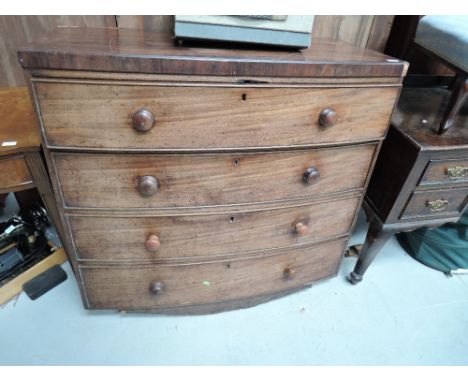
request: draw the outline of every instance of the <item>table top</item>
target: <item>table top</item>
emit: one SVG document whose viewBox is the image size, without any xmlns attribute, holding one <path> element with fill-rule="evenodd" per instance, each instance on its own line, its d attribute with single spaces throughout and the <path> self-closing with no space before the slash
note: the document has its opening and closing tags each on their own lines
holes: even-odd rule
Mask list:
<svg viewBox="0 0 468 382">
<path fill-rule="evenodd" d="M 465 103 L 456 117 L 452 126 L 444 135 L 438 135 L 437 133 L 442 116 L 446 109 L 448 100 L 450 96 L 450 91 L 444 88 L 439 87 L 435 88 L 404 88 L 401 94 L 396 108 L 392 117 L 392 125 L 402 132 L 404 135 L 422 150 L 441 150 L 464 149 L 468 148 L 468 103 Z"/>
<path fill-rule="evenodd" d="M 10 87 L 6 88 L 0 88 L 0 155 L 6 155 L 26 151 L 36 151 L 40 150 L 41 140 L 38 126 L 35 118 L 33 108 L 29 96 L 28 91 L 26 87 Z"/>
<path fill-rule="evenodd" d="M 408 64 L 404 62 L 374 51 L 343 42 L 321 39 L 313 39 L 311 48 L 297 51 L 268 48 L 241 48 L 226 49 L 226 44 L 210 45 L 201 43 L 197 46 L 176 46 L 171 33 L 165 32 L 149 32 L 141 30 L 106 28 L 58 27 L 20 50 L 17 55 L 23 67 L 29 69 L 58 69 L 90 71 L 173 74 L 235 76 L 310 77 L 394 77 L 399 78 L 405 75 Z"/>
</svg>

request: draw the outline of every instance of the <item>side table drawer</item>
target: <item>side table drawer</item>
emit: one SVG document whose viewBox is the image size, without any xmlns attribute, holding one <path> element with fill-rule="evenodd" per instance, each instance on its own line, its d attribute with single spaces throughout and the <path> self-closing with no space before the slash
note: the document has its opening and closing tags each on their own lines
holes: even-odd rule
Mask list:
<svg viewBox="0 0 468 382">
<path fill-rule="evenodd" d="M 400 219 L 406 219 L 416 217 L 430 217 L 453 216 L 461 213 L 465 207 L 468 197 L 468 188 L 464 188 L 460 189 L 447 189 L 428 191 L 417 191 L 413 193 Z"/>
<path fill-rule="evenodd" d="M 427 185 L 448 184 L 446 185 L 457 183 L 468 182 L 468 158 L 466 159 L 438 160 L 431 160 L 429 163 L 419 184 L 421 186 Z"/>
<path fill-rule="evenodd" d="M 0 158 L 0 189 L 5 191 L 19 187 L 23 187 L 28 184 L 32 184 L 33 182 L 29 169 L 24 156 L 23 155 L 7 158 Z"/>
<path fill-rule="evenodd" d="M 84 283 L 89 308 L 130 309 L 152 309 L 215 303 L 269 294 L 299 287 L 315 281 L 335 276 L 342 258 L 345 241 L 341 240 L 319 246 L 256 259 L 225 261 L 199 264 L 126 267 L 110 266 L 90 267 L 80 266 L 79 271 Z"/>
</svg>

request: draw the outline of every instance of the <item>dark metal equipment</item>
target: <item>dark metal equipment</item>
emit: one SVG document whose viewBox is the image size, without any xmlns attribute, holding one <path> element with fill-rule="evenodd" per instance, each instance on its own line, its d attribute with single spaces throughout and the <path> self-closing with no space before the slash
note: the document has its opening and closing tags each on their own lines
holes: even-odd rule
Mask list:
<svg viewBox="0 0 468 382">
<path fill-rule="evenodd" d="M 45 228 L 49 226 L 51 222 L 46 210 L 41 205 L 37 204 L 26 212 L 12 217 L 8 221 L 0 223 L 0 283 L 4 282 L 39 261 L 46 256 L 50 254 L 52 249 L 49 245 L 45 233 Z"/>
</svg>

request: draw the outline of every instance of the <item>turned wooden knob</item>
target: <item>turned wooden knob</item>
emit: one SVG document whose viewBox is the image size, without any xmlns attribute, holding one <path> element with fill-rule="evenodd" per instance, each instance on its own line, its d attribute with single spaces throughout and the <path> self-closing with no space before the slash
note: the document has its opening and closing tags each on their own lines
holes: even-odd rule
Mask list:
<svg viewBox="0 0 468 382">
<path fill-rule="evenodd" d="M 335 110 L 331 108 L 324 108 L 320 113 L 318 122 L 320 126 L 325 127 L 329 127 L 334 125 L 337 121 L 337 114 Z"/>
<path fill-rule="evenodd" d="M 155 281 L 156 282 L 151 282 L 149 286 L 149 291 L 154 295 L 159 295 L 163 293 L 165 291 L 166 287 L 164 283 Z"/>
<path fill-rule="evenodd" d="M 293 278 L 296 272 L 295 268 L 287 267 L 283 270 L 283 278 L 287 280 Z"/>
<path fill-rule="evenodd" d="M 320 178 L 320 173 L 318 169 L 316 167 L 312 166 L 313 167 L 310 167 L 305 171 L 303 175 L 303 179 L 306 184 L 313 184 L 317 182 Z"/>
<path fill-rule="evenodd" d="M 141 176 L 138 181 L 138 185 L 137 188 L 139 192 L 142 196 L 151 196 L 155 194 L 158 190 L 159 188 L 159 183 L 158 179 L 153 176 Z"/>
<path fill-rule="evenodd" d="M 160 247 L 160 240 L 158 235 L 154 234 L 150 234 L 145 242 L 145 247 L 149 252 L 153 252 L 157 251 Z"/>
<path fill-rule="evenodd" d="M 293 233 L 294 233 L 300 236 L 304 236 L 308 231 L 308 227 L 305 221 L 301 220 L 299 221 L 297 221 L 293 224 L 292 229 Z"/>
<path fill-rule="evenodd" d="M 148 109 L 142 108 L 137 111 L 133 114 L 132 121 L 132 127 L 136 130 L 142 132 L 146 132 L 150 130 L 153 126 L 155 122 L 154 116 Z"/>
</svg>

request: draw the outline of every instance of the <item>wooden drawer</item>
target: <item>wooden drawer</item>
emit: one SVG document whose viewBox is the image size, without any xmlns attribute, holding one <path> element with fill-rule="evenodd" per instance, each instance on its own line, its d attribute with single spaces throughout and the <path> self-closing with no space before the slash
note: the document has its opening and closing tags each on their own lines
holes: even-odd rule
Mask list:
<svg viewBox="0 0 468 382">
<path fill-rule="evenodd" d="M 459 188 L 457 189 L 445 189 L 429 191 L 417 191 L 413 193 L 403 213 L 401 218 L 404 219 L 416 217 L 440 217 L 457 215 L 461 213 L 465 207 L 468 198 L 468 188 Z"/>
<path fill-rule="evenodd" d="M 17 188 L 24 188 L 24 186 L 30 184 L 32 187 L 33 181 L 29 169 L 24 156 L 20 155 L 20 156 L 11 157 L 7 158 L 0 158 L 0 190 L 6 191 L 10 190 L 13 191 Z"/>
<path fill-rule="evenodd" d="M 102 208 L 164 208 L 240 204 L 303 198 L 360 188 L 364 186 L 375 149 L 375 145 L 361 145 L 337 149 L 328 149 L 266 153 L 206 154 L 190 155 L 186 154 L 174 155 L 115 155 L 99 154 L 95 155 L 54 153 L 53 157 L 65 205 L 69 207 Z M 313 173 L 309 184 L 304 181 L 304 175 L 309 168 L 314 168 L 318 171 Z M 140 191 L 145 184 L 155 193 L 149 196 L 143 196 Z M 145 177 L 149 176 L 157 180 L 157 190 L 155 183 L 148 184 Z"/>
<path fill-rule="evenodd" d="M 360 197 L 344 199 L 294 207 L 248 212 L 179 216 L 145 217 L 104 217 L 68 216 L 78 260 L 157 260 L 210 257 L 243 253 L 309 243 L 346 234 L 350 231 L 355 212 L 359 205 Z M 145 242 L 153 233 L 159 237 L 160 248 L 152 253 L 145 248 Z M 300 235 L 295 228 L 297 223 L 305 224 L 307 230 Z"/>
<path fill-rule="evenodd" d="M 456 184 L 468 182 L 468 159 L 453 159 L 449 160 L 431 160 L 428 165 L 419 183 L 420 186 L 433 185 L 443 185 Z"/>
<path fill-rule="evenodd" d="M 216 303 L 268 294 L 295 288 L 336 274 L 342 257 L 345 241 L 341 240 L 316 247 L 298 250 L 278 255 L 258 258 L 186 265 L 169 265 L 126 267 L 109 266 L 101 267 L 90 267 L 80 266 L 79 270 L 84 283 L 88 307 L 100 309 L 106 308 L 123 309 L 156 309 L 162 307 L 172 307 Z"/>
<path fill-rule="evenodd" d="M 48 146 L 92 148 L 133 149 L 198 149 L 290 146 L 370 140 L 383 137 L 400 87 L 338 88 L 305 88 L 226 86 L 215 85 L 203 86 L 159 86 L 149 83 L 136 84 L 93 82 L 85 83 L 40 81 L 34 83 Z M 136 131 L 132 126 L 133 117 L 149 122 L 149 114 L 134 114 L 143 108 L 150 112 L 154 119 L 154 126 L 147 132 Z M 336 113 L 336 123 L 329 127 L 321 127 L 318 122 L 321 111 L 331 107 Z"/>
</svg>

